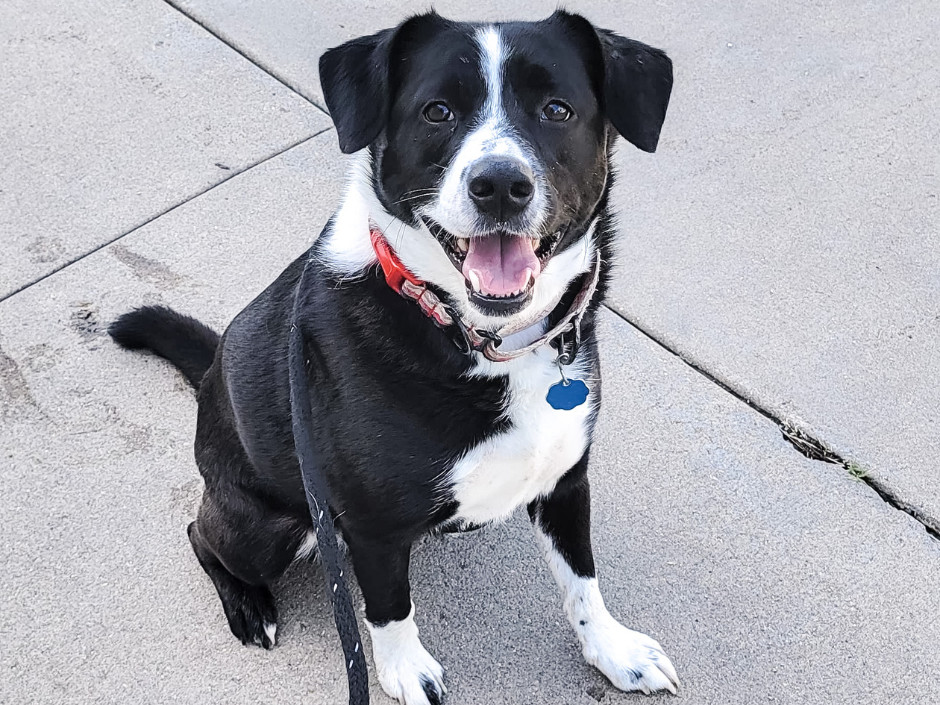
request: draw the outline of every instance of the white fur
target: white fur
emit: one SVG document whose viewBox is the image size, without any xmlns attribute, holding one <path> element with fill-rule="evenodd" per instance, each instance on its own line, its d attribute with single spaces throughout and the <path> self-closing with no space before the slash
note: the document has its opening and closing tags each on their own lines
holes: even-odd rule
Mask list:
<svg viewBox="0 0 940 705">
<path fill-rule="evenodd" d="M 354 154 L 350 159 L 345 193 L 339 209 L 334 216 L 332 227 L 324 236 L 325 246 L 321 251 L 327 267 L 341 276 L 355 276 L 377 261 L 370 239 L 370 221 L 374 220 L 381 227 L 391 227 L 397 219 L 387 213 L 378 201 L 371 186 L 371 168 L 368 150 L 364 149 Z"/>
<path fill-rule="evenodd" d="M 508 402 L 505 415 L 512 425 L 508 431 L 489 438 L 471 449 L 455 464 L 447 478 L 458 505 L 456 519 L 474 523 L 483 523 L 508 517 L 516 508 L 550 492 L 561 478 L 581 458 L 589 443 L 588 421 L 597 396 L 592 391 L 585 403 L 571 410 L 555 410 L 546 401 L 547 390 L 562 379 L 554 361 L 557 354 L 554 349 L 546 346 L 522 358 L 508 362 L 496 363 L 483 360 L 476 365 L 473 374 L 483 376 L 508 375 Z M 566 369 L 566 375 L 584 380 L 592 388 L 590 372 L 583 363 L 577 363 Z"/>
<path fill-rule="evenodd" d="M 306 532 L 304 539 L 298 548 L 295 553 L 294 561 L 304 560 L 309 558 L 313 555 L 317 548 L 317 543 L 316 532 L 311 529 Z"/>
<path fill-rule="evenodd" d="M 563 594 L 565 611 L 579 639 L 585 660 L 603 673 L 621 690 L 651 692 L 665 689 L 675 694 L 679 683 L 675 669 L 657 641 L 644 634 L 626 628 L 610 615 L 601 596 L 596 578 L 578 577 L 555 547 L 550 537 L 536 527 L 537 536 L 551 570 Z"/>
<path fill-rule="evenodd" d="M 480 51 L 481 68 L 487 91 L 486 99 L 477 125 L 467 136 L 445 171 L 437 199 L 422 210 L 422 214 L 433 219 L 450 232 L 460 236 L 469 237 L 474 233 L 478 217 L 477 210 L 468 193 L 467 175 L 471 166 L 481 158 L 493 156 L 508 156 L 523 162 L 535 176 L 535 187 L 532 199 L 525 212 L 526 223 L 523 229 L 528 233 L 538 233 L 547 214 L 547 188 L 541 166 L 529 146 L 517 136 L 507 115 L 502 100 L 504 66 L 509 53 L 496 26 L 483 26 L 475 36 Z"/>
<path fill-rule="evenodd" d="M 428 705 L 429 701 L 422 686 L 422 680 L 430 681 L 442 694 L 446 692 L 443 682 L 443 668 L 426 650 L 420 641 L 414 618 L 415 609 L 413 602 L 411 611 L 406 619 L 378 627 L 366 621 L 372 640 L 373 655 L 380 684 L 387 694 L 405 705 Z"/>
<path fill-rule="evenodd" d="M 467 324 L 486 330 L 497 330 L 513 323 L 514 317 L 487 316 L 469 302 L 464 276 L 452 263 L 440 244 L 424 225 L 415 228 L 388 213 L 378 200 L 371 185 L 371 169 L 367 151 L 363 150 L 353 156 L 346 192 L 329 231 L 324 234 L 322 246 L 318 250 L 326 266 L 339 277 L 356 277 L 377 261 L 370 240 L 370 222 L 377 224 L 401 261 L 416 276 L 445 290 L 455 303 L 459 314 Z M 593 260 L 595 249 L 593 241 L 594 223 L 579 242 L 551 258 L 535 282 L 530 303 L 516 315 L 521 319 L 558 301 L 574 277 L 588 270 Z"/>
<path fill-rule="evenodd" d="M 263 626 L 265 632 L 268 638 L 272 644 L 276 643 L 277 623 L 269 623 L 265 622 Z"/>
</svg>

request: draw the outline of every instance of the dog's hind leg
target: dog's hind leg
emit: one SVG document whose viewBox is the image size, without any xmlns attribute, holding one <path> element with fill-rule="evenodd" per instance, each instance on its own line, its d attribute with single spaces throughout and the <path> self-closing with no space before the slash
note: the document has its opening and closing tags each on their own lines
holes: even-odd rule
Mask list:
<svg viewBox="0 0 940 705">
<path fill-rule="evenodd" d="M 196 557 L 216 588 L 232 633 L 244 644 L 256 644 L 269 650 L 276 642 L 278 611 L 269 585 L 282 574 L 292 561 L 303 542 L 307 528 L 302 522 L 282 515 L 274 516 L 252 502 L 238 501 L 239 513 L 233 515 L 230 500 L 224 508 L 207 492 L 196 521 L 190 524 L 187 531 Z"/>
</svg>

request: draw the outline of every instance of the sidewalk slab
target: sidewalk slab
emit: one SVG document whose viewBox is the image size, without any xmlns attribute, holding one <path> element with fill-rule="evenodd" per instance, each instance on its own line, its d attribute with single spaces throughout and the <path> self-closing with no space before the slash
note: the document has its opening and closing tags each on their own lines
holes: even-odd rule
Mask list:
<svg viewBox="0 0 940 705">
<path fill-rule="evenodd" d="M 392 0 L 375 0 L 353 7 L 338 0 L 319 2 L 298 2 L 294 0 L 270 0 L 262 4 L 244 0 L 172 0 L 175 5 L 252 58 L 318 105 L 325 106 L 318 73 L 318 57 L 326 50 L 353 38 L 395 26 L 410 15 L 427 11 L 432 5 L 415 2 L 403 3 Z M 505 4 L 490 0 L 470 4 L 456 0 L 439 0 L 432 6 L 439 14 L 452 19 L 473 21 L 507 19 L 537 20 L 548 16 L 559 6 L 556 2 L 526 0 L 510 11 Z M 593 0 L 585 4 L 585 11 L 602 4 Z"/>
<path fill-rule="evenodd" d="M 621 148 L 618 159 L 622 179 L 616 195 L 623 231 L 619 273 L 612 289 L 612 305 L 666 344 L 781 419 L 809 433 L 869 473 L 869 477 L 934 528 L 940 527 L 940 224 L 940 101 L 934 86 L 940 84 L 940 16 L 932 3 L 916 2 L 902 9 L 879 5 L 791 6 L 763 15 L 735 7 L 745 21 L 713 36 L 712 52 L 685 56 L 685 44 L 676 43 L 675 62 L 687 72 L 676 91 L 660 152 L 651 156 Z"/>
<path fill-rule="evenodd" d="M 649 156 L 622 145 L 617 158 L 620 176 L 611 201 L 621 214 L 622 254 L 611 305 L 660 339 L 777 416 L 815 436 L 870 473 L 872 479 L 936 528 L 940 527 L 940 179 L 940 93 L 940 14 L 929 0 L 904 5 L 798 2 L 622 4 L 587 0 L 574 7 L 596 23 L 668 50 L 675 63 L 676 84 L 658 153 Z M 315 61 L 322 51 L 350 38 L 396 24 L 406 13 L 426 9 L 380 0 L 351 12 L 341 2 L 302 3 L 276 0 L 277 12 L 243 0 L 179 0 L 182 6 L 253 55 L 311 99 L 321 100 Z M 549 15 L 557 3 L 527 1 L 512 9 L 491 0 L 470 4 L 449 0 L 435 5 L 442 14 L 460 19 L 536 19 Z"/>
<path fill-rule="evenodd" d="M 13 0 L 0 5 L 0 134 L 4 135 L 0 147 L 0 228 L 4 251 L 0 261 L 0 299 L 5 296 L 258 161 L 330 125 L 323 113 L 168 5 L 157 0 L 117 3 L 92 0 L 69 4 L 50 0 Z"/>
<path fill-rule="evenodd" d="M 337 202 L 342 165 L 327 133 L 230 181 L 0 305 L 0 515 L 9 518 L 0 529 L 0 701 L 22 703 L 152 702 L 188 704 L 282 702 L 334 705 L 346 698 L 340 653 L 317 566 L 296 566 L 278 588 L 282 643 L 271 653 L 243 647 L 230 636 L 213 589 L 191 554 L 184 531 L 198 504 L 200 485 L 192 454 L 196 402 L 182 377 L 158 359 L 117 349 L 103 331 L 117 314 L 142 303 L 165 303 L 220 328 L 311 242 Z M 940 638 L 940 547 L 915 522 L 838 469 L 805 459 L 786 444 L 772 424 L 607 312 L 601 314 L 605 404 L 592 457 L 594 536 L 602 586 L 613 613 L 661 641 L 681 672 L 681 701 L 698 705 L 931 703 L 940 700 L 935 648 Z M 416 548 L 412 576 L 419 625 L 427 646 L 446 666 L 450 703 L 646 703 L 645 696 L 619 694 L 582 662 L 555 589 L 523 516 L 469 535 L 425 541 Z M 376 704 L 391 702 L 374 688 Z"/>
</svg>

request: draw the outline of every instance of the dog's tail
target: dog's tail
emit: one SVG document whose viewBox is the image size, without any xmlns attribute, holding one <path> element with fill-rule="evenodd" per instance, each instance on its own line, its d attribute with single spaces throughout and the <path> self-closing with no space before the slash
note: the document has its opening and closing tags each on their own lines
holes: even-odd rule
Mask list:
<svg viewBox="0 0 940 705">
<path fill-rule="evenodd" d="M 122 347 L 133 350 L 146 349 L 169 361 L 181 371 L 193 387 L 198 389 L 206 372 L 212 363 L 219 343 L 219 335 L 201 322 L 162 306 L 145 306 L 129 312 L 121 316 L 109 326 L 108 331 L 112 338 Z"/>
</svg>

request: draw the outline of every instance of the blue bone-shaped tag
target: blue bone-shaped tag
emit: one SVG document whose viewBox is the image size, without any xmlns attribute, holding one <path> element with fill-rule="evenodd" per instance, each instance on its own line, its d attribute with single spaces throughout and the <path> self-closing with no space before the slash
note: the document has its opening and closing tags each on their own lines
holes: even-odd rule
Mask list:
<svg viewBox="0 0 940 705">
<path fill-rule="evenodd" d="M 583 380 L 576 379 L 563 379 L 564 380 L 558 382 L 550 387 L 546 397 L 547 403 L 553 408 L 557 410 L 571 410 L 584 403 L 589 395 L 589 389 Z"/>
</svg>

